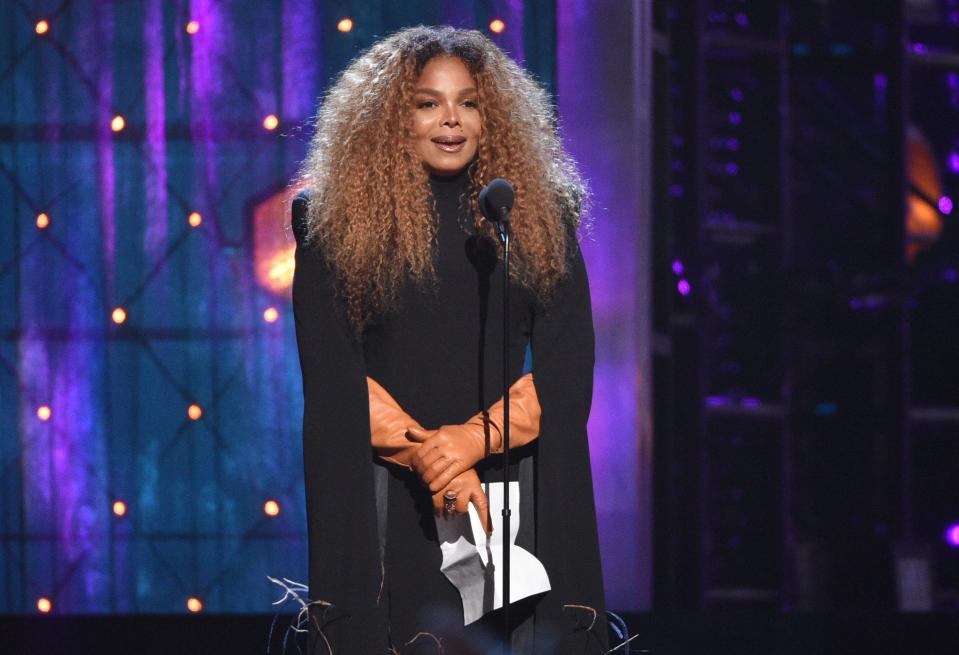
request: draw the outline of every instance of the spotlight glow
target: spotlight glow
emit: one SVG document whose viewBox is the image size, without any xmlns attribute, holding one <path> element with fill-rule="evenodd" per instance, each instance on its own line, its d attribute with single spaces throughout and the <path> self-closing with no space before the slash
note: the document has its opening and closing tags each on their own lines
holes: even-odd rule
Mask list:
<svg viewBox="0 0 959 655">
<path fill-rule="evenodd" d="M 38 229 L 46 229 L 49 225 L 50 222 L 49 217 L 46 213 L 41 212 L 37 215 L 36 220 L 36 225 Z"/>
<path fill-rule="evenodd" d="M 677 289 L 681 296 L 688 296 L 691 292 L 691 286 L 689 282 L 685 279 L 680 279 L 677 284 Z"/>
<path fill-rule="evenodd" d="M 200 419 L 203 414 L 203 409 L 197 404 L 195 403 L 188 406 L 188 416 L 190 419 L 195 421 Z"/>
<path fill-rule="evenodd" d="M 953 524 L 946 529 L 945 536 L 946 541 L 952 548 L 959 548 L 959 524 Z"/>
<path fill-rule="evenodd" d="M 42 421 L 48 421 L 52 415 L 52 411 L 50 407 L 46 405 L 42 405 L 37 408 L 36 414 L 38 418 Z"/>
<path fill-rule="evenodd" d="M 199 212 L 195 212 L 195 211 L 189 214 L 188 221 L 190 226 L 196 228 L 202 224 L 202 216 Z"/>
<path fill-rule="evenodd" d="M 268 277 L 272 280 L 279 280 L 288 277 L 292 277 L 292 273 L 295 268 L 295 261 L 292 257 L 287 257 L 282 259 L 276 264 L 269 268 Z"/>
<path fill-rule="evenodd" d="M 952 213 L 953 207 L 953 202 L 948 196 L 944 196 L 939 199 L 938 204 L 939 209 L 942 213 L 948 215 Z"/>
<path fill-rule="evenodd" d="M 114 514 L 119 517 L 124 516 L 127 510 L 127 507 L 124 501 L 118 500 L 113 503 L 112 509 Z"/>
<path fill-rule="evenodd" d="M 125 118 L 121 115 L 116 115 L 111 122 L 111 128 L 114 132 L 118 132 L 122 131 L 125 127 Z"/>
<path fill-rule="evenodd" d="M 279 123 L 279 119 L 273 114 L 269 114 L 264 118 L 262 123 L 264 128 L 271 131 L 275 129 Z"/>
<path fill-rule="evenodd" d="M 268 307 L 263 313 L 263 317 L 265 321 L 269 323 L 273 323 L 277 321 L 279 316 L 278 311 L 275 307 Z"/>
<path fill-rule="evenodd" d="M 198 21 L 194 20 L 190 20 L 187 24 L 185 28 L 186 32 L 191 35 L 195 35 L 200 29 L 200 25 Z"/>
<path fill-rule="evenodd" d="M 949 166 L 952 172 L 959 173 L 959 152 L 951 152 L 949 156 Z"/>
<path fill-rule="evenodd" d="M 40 597 L 37 601 L 36 605 L 39 612 L 46 614 L 51 612 L 52 608 L 52 603 L 49 598 L 44 597 Z"/>
<path fill-rule="evenodd" d="M 253 210 L 253 256 L 255 275 L 258 285 L 276 295 L 289 297 L 295 265 L 295 246 L 288 237 L 290 220 L 289 216 L 290 194 L 286 189 L 276 193 L 257 204 Z"/>
<path fill-rule="evenodd" d="M 265 502 L 263 508 L 264 513 L 269 516 L 273 517 L 277 516 L 280 512 L 280 507 L 277 501 L 271 499 Z"/>
<path fill-rule="evenodd" d="M 684 271 L 684 265 L 682 261 L 677 259 L 672 262 L 672 271 L 677 275 L 681 275 Z"/>
<path fill-rule="evenodd" d="M 111 316 L 114 323 L 119 324 L 117 325 L 124 323 L 127 317 L 127 314 L 124 308 L 120 307 L 116 307 L 113 311 Z"/>
<path fill-rule="evenodd" d="M 49 23 L 45 20 L 40 19 L 35 25 L 35 31 L 37 35 L 42 35 L 46 34 L 49 30 Z"/>
<path fill-rule="evenodd" d="M 352 31 L 354 24 L 351 18 L 346 17 L 337 22 L 337 27 L 338 31 L 345 33 Z"/>
<path fill-rule="evenodd" d="M 187 601 L 186 605 L 189 611 L 193 613 L 197 613 L 203 610 L 203 605 L 199 598 L 194 597 L 190 597 Z"/>
<path fill-rule="evenodd" d="M 502 33 L 506 29 L 506 25 L 504 21 L 498 18 L 491 21 L 489 25 L 489 28 L 491 32 L 498 34 Z"/>
</svg>

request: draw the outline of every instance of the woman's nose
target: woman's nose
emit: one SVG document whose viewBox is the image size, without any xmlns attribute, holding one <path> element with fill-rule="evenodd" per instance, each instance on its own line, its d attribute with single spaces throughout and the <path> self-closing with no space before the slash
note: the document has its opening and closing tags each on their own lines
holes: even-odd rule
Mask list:
<svg viewBox="0 0 959 655">
<path fill-rule="evenodd" d="M 457 108 L 454 105 L 446 107 L 444 113 L 441 125 L 447 125 L 451 127 L 459 126 L 459 121 Z"/>
</svg>

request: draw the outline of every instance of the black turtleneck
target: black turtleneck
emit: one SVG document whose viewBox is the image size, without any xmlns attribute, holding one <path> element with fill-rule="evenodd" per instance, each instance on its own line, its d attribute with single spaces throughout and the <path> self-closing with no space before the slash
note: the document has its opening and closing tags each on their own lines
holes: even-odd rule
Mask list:
<svg viewBox="0 0 959 655">
<path fill-rule="evenodd" d="M 436 205 L 435 283 L 419 287 L 407 283 L 398 314 L 377 321 L 363 336 L 367 373 L 386 387 L 406 410 L 425 426 L 460 422 L 496 401 L 501 396 L 502 322 L 502 288 L 496 242 L 466 233 L 473 223 L 469 209 L 470 177 L 466 171 L 451 177 L 430 176 L 430 185 Z M 511 379 L 517 379 L 521 372 L 532 319 L 530 296 L 523 288 L 511 288 Z"/>
</svg>

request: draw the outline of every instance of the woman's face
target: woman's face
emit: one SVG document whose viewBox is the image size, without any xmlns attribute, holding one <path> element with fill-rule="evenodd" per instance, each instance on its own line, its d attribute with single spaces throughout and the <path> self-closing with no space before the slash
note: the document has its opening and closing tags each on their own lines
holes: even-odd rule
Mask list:
<svg viewBox="0 0 959 655">
<path fill-rule="evenodd" d="M 437 56 L 426 63 L 415 85 L 412 130 L 414 148 L 428 171 L 438 175 L 452 175 L 461 171 L 475 158 L 482 129 L 482 122 L 478 107 L 476 82 L 461 59 L 448 56 Z"/>
</svg>

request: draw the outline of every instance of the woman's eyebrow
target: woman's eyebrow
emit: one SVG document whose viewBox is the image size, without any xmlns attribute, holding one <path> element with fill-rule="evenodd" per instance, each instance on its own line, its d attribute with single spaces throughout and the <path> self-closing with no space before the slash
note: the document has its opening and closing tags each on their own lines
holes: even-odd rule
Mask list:
<svg viewBox="0 0 959 655">
<path fill-rule="evenodd" d="M 415 92 L 439 97 L 445 94 L 435 89 L 429 88 L 418 88 L 413 91 Z M 478 90 L 474 87 L 468 87 L 458 91 L 457 95 L 462 96 L 476 94 Z"/>
</svg>

